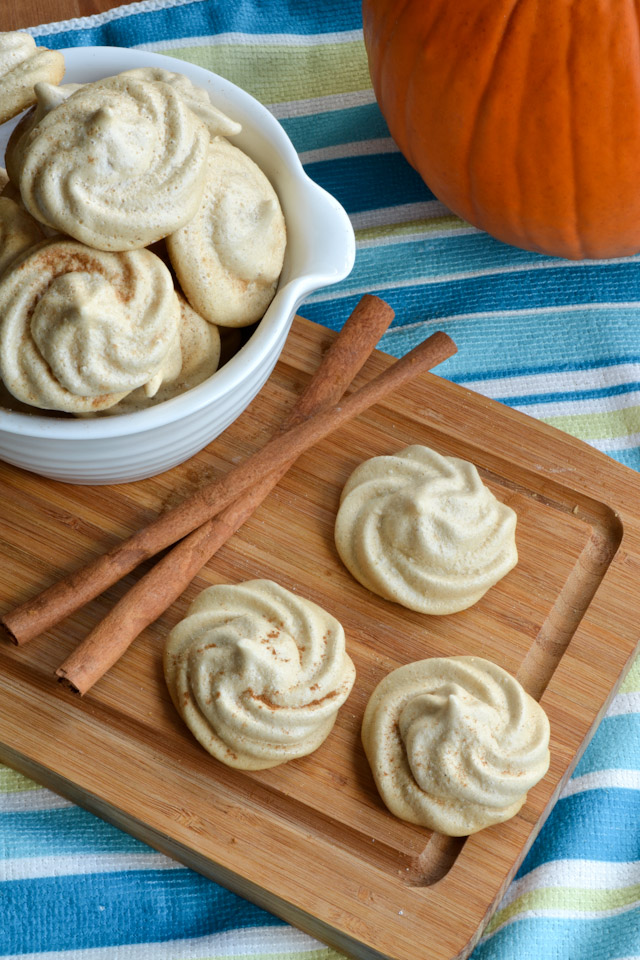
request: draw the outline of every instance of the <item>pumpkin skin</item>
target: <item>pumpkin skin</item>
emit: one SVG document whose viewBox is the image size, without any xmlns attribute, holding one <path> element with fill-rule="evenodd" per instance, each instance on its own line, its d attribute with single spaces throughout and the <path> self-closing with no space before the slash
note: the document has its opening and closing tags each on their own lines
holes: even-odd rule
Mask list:
<svg viewBox="0 0 640 960">
<path fill-rule="evenodd" d="M 640 14 L 635 4 L 621 0 L 363 0 L 364 37 L 375 94 L 394 140 L 436 196 L 456 214 L 499 239 L 519 247 L 571 259 L 624 257 L 640 252 Z"/>
</svg>

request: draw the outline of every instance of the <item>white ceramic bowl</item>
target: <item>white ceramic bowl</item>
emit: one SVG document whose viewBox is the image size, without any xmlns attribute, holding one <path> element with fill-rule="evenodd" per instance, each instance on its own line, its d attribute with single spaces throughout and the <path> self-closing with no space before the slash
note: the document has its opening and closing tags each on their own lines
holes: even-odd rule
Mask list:
<svg viewBox="0 0 640 960">
<path fill-rule="evenodd" d="M 347 215 L 338 202 L 306 176 L 291 142 L 278 122 L 262 105 L 242 89 L 204 69 L 173 58 L 148 52 L 111 47 L 63 49 L 67 68 L 63 82 L 89 82 L 136 67 L 155 66 L 186 74 L 193 83 L 207 90 L 215 104 L 243 125 L 243 132 L 232 141 L 254 159 L 270 179 L 279 195 L 287 226 L 288 244 L 279 288 L 263 319 L 240 351 L 206 382 L 180 396 L 137 413 L 87 420 L 75 420 L 0 410 L 0 459 L 50 478 L 81 484 L 104 484 L 137 480 L 163 472 L 194 455 L 231 424 L 242 413 L 267 380 L 283 348 L 294 314 L 308 293 L 343 279 L 352 269 L 355 253 L 354 234 Z M 14 122 L 0 127 L 0 149 L 2 156 Z"/>
</svg>

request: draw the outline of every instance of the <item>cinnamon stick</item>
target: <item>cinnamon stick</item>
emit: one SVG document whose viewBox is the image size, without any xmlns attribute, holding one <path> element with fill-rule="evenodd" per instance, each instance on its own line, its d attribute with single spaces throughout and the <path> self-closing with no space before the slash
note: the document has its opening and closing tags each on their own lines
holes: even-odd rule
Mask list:
<svg viewBox="0 0 640 960">
<path fill-rule="evenodd" d="M 145 560 L 180 539 L 217 514 L 258 482 L 266 474 L 277 470 L 285 463 L 292 460 L 333 431 L 421 373 L 442 362 L 456 352 L 456 346 L 444 332 L 438 331 L 378 376 L 341 402 L 274 437 L 266 445 L 220 479 L 206 485 L 180 504 L 160 516 L 154 521 L 89 564 L 4 616 L 1 621 L 15 643 L 21 644 L 38 635 L 98 595 Z"/>
<path fill-rule="evenodd" d="M 185 537 L 127 592 L 56 671 L 56 675 L 75 692 L 84 694 L 114 665 L 140 633 L 160 616 L 184 591 L 193 579 L 224 543 L 239 529 L 282 478 L 294 462 L 290 460 L 277 471 L 267 475 L 219 514 Z M 366 294 L 347 320 L 281 428 L 285 430 L 338 401 L 366 360 L 393 318 L 393 310 L 383 301 Z"/>
</svg>

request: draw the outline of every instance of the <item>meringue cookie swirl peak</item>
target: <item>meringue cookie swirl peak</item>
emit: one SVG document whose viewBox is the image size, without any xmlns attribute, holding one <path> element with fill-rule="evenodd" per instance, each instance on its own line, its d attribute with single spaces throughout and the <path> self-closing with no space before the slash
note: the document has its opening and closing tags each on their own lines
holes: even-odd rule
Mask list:
<svg viewBox="0 0 640 960">
<path fill-rule="evenodd" d="M 340 707 L 349 696 L 355 677 L 354 665 L 346 653 L 344 631 L 337 620 L 313 602 L 300 597 L 270 580 L 255 580 L 236 585 L 217 585 L 204 590 L 192 605 L 186 618 L 176 625 L 167 639 L 164 655 L 165 678 L 176 709 L 201 745 L 224 764 L 241 769 L 265 769 L 306 755 L 317 749 L 330 733 Z"/>
<path fill-rule="evenodd" d="M 412 445 L 394 455 L 374 457 L 357 467 L 343 489 L 335 526 L 335 542 L 340 557 L 353 576 L 369 590 L 410 609 L 429 614 L 442 615 L 464 610 L 478 601 L 485 592 L 513 568 L 518 560 L 515 538 L 516 514 L 512 509 L 499 501 L 483 482 L 474 465 L 458 458 L 443 456 L 426 446 Z"/>
<path fill-rule="evenodd" d="M 137 387 L 145 386 L 150 396 L 161 385 L 163 367 L 174 352 L 179 339 L 180 307 L 169 270 L 156 255 L 147 250 L 113 253 L 95 250 L 72 240 L 53 239 L 34 246 L 9 266 L 0 279 L 0 378 L 16 399 L 39 408 L 75 413 L 105 409 Z"/>
<path fill-rule="evenodd" d="M 159 82 L 147 82 L 129 77 L 113 77 L 85 85 L 45 115 L 20 144 L 22 163 L 19 184 L 24 204 L 32 215 L 44 223 L 98 249 L 118 251 L 141 248 L 175 231 L 192 217 L 198 208 L 204 185 L 208 130 L 171 85 Z"/>
<path fill-rule="evenodd" d="M 37 47 L 32 37 L 27 33 L 15 31 L 0 33 L 0 123 L 7 121 L 35 102 L 34 85 L 41 81 L 58 83 L 62 80 L 65 70 L 64 56 L 58 51 Z"/>
<path fill-rule="evenodd" d="M 168 252 L 184 293 L 195 310 L 211 322 L 226 327 L 242 327 L 260 320 L 274 296 L 283 264 L 286 242 L 285 222 L 278 198 L 269 180 L 251 158 L 221 137 L 211 143 L 208 156 L 206 181 L 202 201 L 197 213 L 191 221 L 166 239 Z"/>
<path fill-rule="evenodd" d="M 366 707 L 362 727 L 362 742 L 379 792 L 388 809 L 399 818 L 450 836 L 464 836 L 513 817 L 525 803 L 528 791 L 546 774 L 549 764 L 549 722 L 543 709 L 506 670 L 483 658 L 461 656 L 417 661 L 394 670 L 377 685 Z"/>
<path fill-rule="evenodd" d="M 125 71 L 118 76 L 123 77 L 131 77 L 152 82 L 160 82 L 168 84 L 174 88 L 189 107 L 206 125 L 211 138 L 238 135 L 242 130 L 241 124 L 230 118 L 220 110 L 214 106 L 206 90 L 196 86 L 184 75 L 156 67 L 141 67 Z"/>
</svg>

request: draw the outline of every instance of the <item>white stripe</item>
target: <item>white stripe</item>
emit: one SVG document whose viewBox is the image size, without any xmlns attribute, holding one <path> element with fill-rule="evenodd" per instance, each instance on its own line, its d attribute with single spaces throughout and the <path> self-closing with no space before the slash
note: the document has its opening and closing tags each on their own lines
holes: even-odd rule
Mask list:
<svg viewBox="0 0 640 960">
<path fill-rule="evenodd" d="M 331 33 L 303 34 L 275 33 L 256 34 L 237 32 L 231 32 L 202 36 L 193 36 L 148 42 L 136 45 L 134 49 L 148 50 L 159 52 L 183 48 L 203 47 L 227 45 L 311 47 L 315 46 L 362 42 L 362 30 L 354 30 Z"/>
<path fill-rule="evenodd" d="M 432 326 L 441 324 L 445 320 L 454 320 L 458 322 L 470 321 L 476 322 L 480 319 L 500 318 L 539 317 L 547 316 L 551 318 L 563 314 L 579 312 L 600 312 L 610 309 L 616 311 L 621 310 L 638 311 L 639 301 L 623 302 L 613 302 L 603 301 L 599 302 L 572 304 L 550 307 L 509 309 L 495 311 L 473 312 L 449 315 L 445 317 L 440 317 L 425 319 L 390 330 L 385 336 L 389 337 L 407 330 L 417 329 L 423 326 Z M 362 288 L 361 293 L 368 292 Z"/>
<path fill-rule="evenodd" d="M 520 410 L 531 416 L 541 419 L 549 419 L 559 416 L 611 413 L 640 406 L 640 390 L 617 395 L 573 400 L 569 398 L 553 401 L 524 404 L 523 405 L 513 404 L 514 409 Z"/>
<path fill-rule="evenodd" d="M 350 220 L 354 230 L 393 225 L 395 224 L 451 215 L 450 210 L 438 201 L 434 200 L 417 203 L 400 205 L 357 213 L 350 215 Z M 367 245 L 385 245 L 388 238 L 384 237 L 372 241 Z M 329 299 L 326 297 L 310 298 L 310 300 L 321 299 Z M 475 228 L 468 228 L 476 233 Z"/>
<path fill-rule="evenodd" d="M 399 149 L 391 137 L 351 142 L 300 152 L 299 158 L 303 164 L 308 164 L 325 161 L 359 156 L 398 153 Z"/>
<path fill-rule="evenodd" d="M 640 446 L 640 433 L 635 433 L 622 437 L 595 439 L 591 439 L 587 441 L 590 445 L 604 453 L 609 453 L 632 449 Z"/>
<path fill-rule="evenodd" d="M 640 381 L 640 363 L 629 362 L 594 369 L 531 374 L 493 379 L 479 379 L 465 382 L 465 386 L 494 398 L 509 396 L 518 397 L 546 392 L 571 391 L 605 388 L 622 384 Z"/>
<path fill-rule="evenodd" d="M 516 914 L 508 919 L 489 934 L 479 939 L 479 944 L 486 942 L 499 930 L 503 930 L 513 923 L 526 919 L 567 919 L 571 920 L 604 919 L 617 916 L 637 909 L 640 904 L 640 899 L 627 905 L 619 907 L 600 910 L 560 909 L 536 909 L 528 910 Z"/>
<path fill-rule="evenodd" d="M 11 813 L 46 811 L 68 808 L 74 806 L 71 802 L 44 788 L 21 791 L 13 791 L 6 793 L 0 793 L 0 814 Z"/>
<path fill-rule="evenodd" d="M 619 693 L 613 699 L 607 711 L 607 717 L 625 715 L 633 713 L 640 713 L 640 691 L 633 691 L 626 693 Z"/>
<path fill-rule="evenodd" d="M 620 862 L 563 859 L 542 864 L 518 880 L 512 882 L 498 908 L 500 910 L 508 906 L 518 898 L 538 888 L 573 887 L 591 889 L 622 889 L 640 883 L 640 861 Z"/>
<path fill-rule="evenodd" d="M 24 31 L 38 37 L 46 36 L 73 30 L 94 28 L 130 16 L 142 13 L 148 13 L 190 4 L 194 0 L 142 0 L 125 6 L 120 6 L 105 12 L 81 18 L 74 18 L 34 27 L 24 28 Z"/>
<path fill-rule="evenodd" d="M 488 276 L 498 276 L 523 272 L 536 271 L 573 269 L 577 271 L 581 267 L 574 261 L 548 258 L 540 261 L 528 261 L 521 263 L 508 265 L 501 267 L 489 266 L 478 270 L 447 273 L 424 277 L 419 275 L 403 280 L 396 279 L 377 289 L 383 290 L 387 287 L 391 289 L 398 289 L 411 286 L 427 286 L 443 283 L 456 282 Z M 315 302 L 325 299 L 335 299 L 339 297 L 350 297 L 358 293 L 358 288 L 343 288 L 338 291 L 334 291 L 310 298 Z M 589 265 L 605 265 L 617 263 L 623 263 L 640 262 L 639 257 L 630 257 L 598 261 L 594 260 L 589 261 Z M 497 315 L 506 315 L 507 311 L 495 311 Z M 379 245 L 384 246 L 382 238 Z M 549 307 L 541 309 L 549 311 Z M 531 253 L 532 257 L 538 256 Z"/>
<path fill-rule="evenodd" d="M 298 952 L 312 952 L 318 950 L 327 950 L 326 946 L 293 927 L 285 926 L 241 928 L 207 936 L 153 943 L 134 944 L 103 948 L 57 951 L 48 955 L 53 960 L 177 960 L 183 958 L 195 960 L 248 955 L 274 955 Z M 3 960 L 42 960 L 48 954 L 36 953 L 3 956 Z"/>
<path fill-rule="evenodd" d="M 564 798 L 580 793 L 595 789 L 614 788 L 640 790 L 640 770 L 614 769 L 596 771 L 572 778 L 565 786 L 560 796 Z"/>
<path fill-rule="evenodd" d="M 38 856 L 0 860 L 0 881 L 26 880 L 39 878 L 141 870 L 164 870 L 185 869 L 182 865 L 161 854 L 155 853 L 123 854 L 75 854 L 71 856 Z"/>
<path fill-rule="evenodd" d="M 295 117 L 308 116 L 372 104 L 377 102 L 372 87 L 364 90 L 327 95 L 320 97 L 281 102 L 269 105 L 269 109 L 276 118 L 283 119 Z"/>
</svg>

